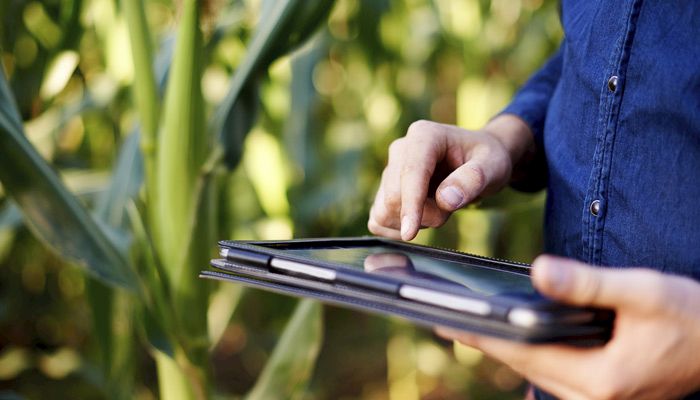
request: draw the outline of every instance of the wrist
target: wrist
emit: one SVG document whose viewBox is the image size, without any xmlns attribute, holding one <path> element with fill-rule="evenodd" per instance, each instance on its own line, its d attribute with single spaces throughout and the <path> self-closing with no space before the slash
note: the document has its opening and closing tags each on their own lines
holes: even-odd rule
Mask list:
<svg viewBox="0 0 700 400">
<path fill-rule="evenodd" d="M 504 146 L 510 157 L 513 166 L 520 164 L 523 159 L 531 157 L 535 152 L 535 145 L 534 138 L 529 126 L 520 118 L 512 114 L 500 114 L 488 122 L 482 130 L 499 141 Z"/>
</svg>

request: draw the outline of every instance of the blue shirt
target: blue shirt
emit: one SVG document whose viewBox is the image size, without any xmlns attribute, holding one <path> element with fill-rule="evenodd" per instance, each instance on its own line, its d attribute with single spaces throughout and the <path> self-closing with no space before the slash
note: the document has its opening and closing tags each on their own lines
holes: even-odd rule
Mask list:
<svg viewBox="0 0 700 400">
<path fill-rule="evenodd" d="M 563 0 L 561 16 L 565 37 L 557 53 L 527 82 L 504 112 L 518 115 L 530 125 L 547 166 L 547 198 L 545 226 L 546 251 L 597 265 L 620 267 L 643 266 L 700 279 L 700 1 L 636 0 Z M 538 390 L 537 398 L 550 398 Z M 700 398 L 699 392 L 687 398 Z"/>
<path fill-rule="evenodd" d="M 545 235 L 546 251 L 597 265 L 614 266 L 643 266 L 700 279 L 700 1 L 638 0 L 563 0 L 561 18 L 565 36 L 558 52 L 527 82 L 504 112 L 518 115 L 529 124 L 546 159 L 548 171 Z"/>
</svg>

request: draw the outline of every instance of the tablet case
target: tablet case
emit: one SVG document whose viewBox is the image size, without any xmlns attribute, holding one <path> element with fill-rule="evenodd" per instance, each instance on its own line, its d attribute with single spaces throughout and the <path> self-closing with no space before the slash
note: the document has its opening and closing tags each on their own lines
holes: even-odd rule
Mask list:
<svg viewBox="0 0 700 400">
<path fill-rule="evenodd" d="M 540 343 L 563 342 L 579 346 L 589 346 L 601 344 L 609 340 L 613 316 L 599 318 L 593 323 L 555 323 L 537 327 L 525 328 L 510 324 L 503 319 L 486 318 L 391 296 L 352 286 L 323 282 L 277 273 L 268 269 L 221 259 L 211 260 L 211 264 L 217 271 L 202 271 L 200 277 L 204 278 L 238 283 L 251 287 L 302 298 L 312 298 L 329 304 L 346 307 L 377 314 L 398 316 L 428 327 L 440 325 L 456 329 L 528 343 Z"/>
</svg>

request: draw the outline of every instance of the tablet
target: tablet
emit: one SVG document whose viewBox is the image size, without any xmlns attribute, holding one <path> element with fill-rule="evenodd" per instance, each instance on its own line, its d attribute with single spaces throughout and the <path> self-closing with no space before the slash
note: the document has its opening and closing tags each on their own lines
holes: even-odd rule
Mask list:
<svg viewBox="0 0 700 400">
<path fill-rule="evenodd" d="M 399 316 L 423 325 L 441 325 L 472 332 L 532 343 L 561 342 L 582 345 L 602 344 L 609 338 L 614 317 L 609 310 L 570 307 L 550 301 L 537 293 L 530 282 L 529 265 L 510 261 L 482 257 L 449 250 L 423 246 L 376 237 L 330 238 L 279 241 L 223 241 L 219 243 L 221 258 L 212 260 L 212 270 L 202 272 L 200 277 L 242 283 L 246 285 L 299 297 L 314 298 L 329 303 L 377 313 Z"/>
</svg>

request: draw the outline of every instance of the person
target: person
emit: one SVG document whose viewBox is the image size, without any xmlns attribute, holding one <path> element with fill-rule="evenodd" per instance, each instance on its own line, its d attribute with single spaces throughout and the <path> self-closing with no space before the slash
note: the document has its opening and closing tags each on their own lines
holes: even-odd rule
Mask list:
<svg viewBox="0 0 700 400">
<path fill-rule="evenodd" d="M 438 334 L 477 348 L 512 367 L 537 386 L 536 398 L 595 399 L 700 398 L 700 361 L 700 211 L 700 91 L 700 2 L 671 2 L 659 0 L 561 1 L 561 18 L 565 36 L 559 49 L 516 95 L 509 106 L 477 132 L 428 121 L 413 122 L 405 137 L 393 141 L 367 225 L 371 233 L 406 240 L 413 239 L 420 228 L 441 226 L 452 213 L 480 197 L 494 193 L 507 185 L 533 190 L 546 185 L 545 250 L 548 254 L 533 261 L 532 282 L 542 294 L 565 303 L 614 309 L 616 314 L 613 336 L 605 346 L 584 349 L 559 345 L 527 345 L 437 327 Z"/>
</svg>

